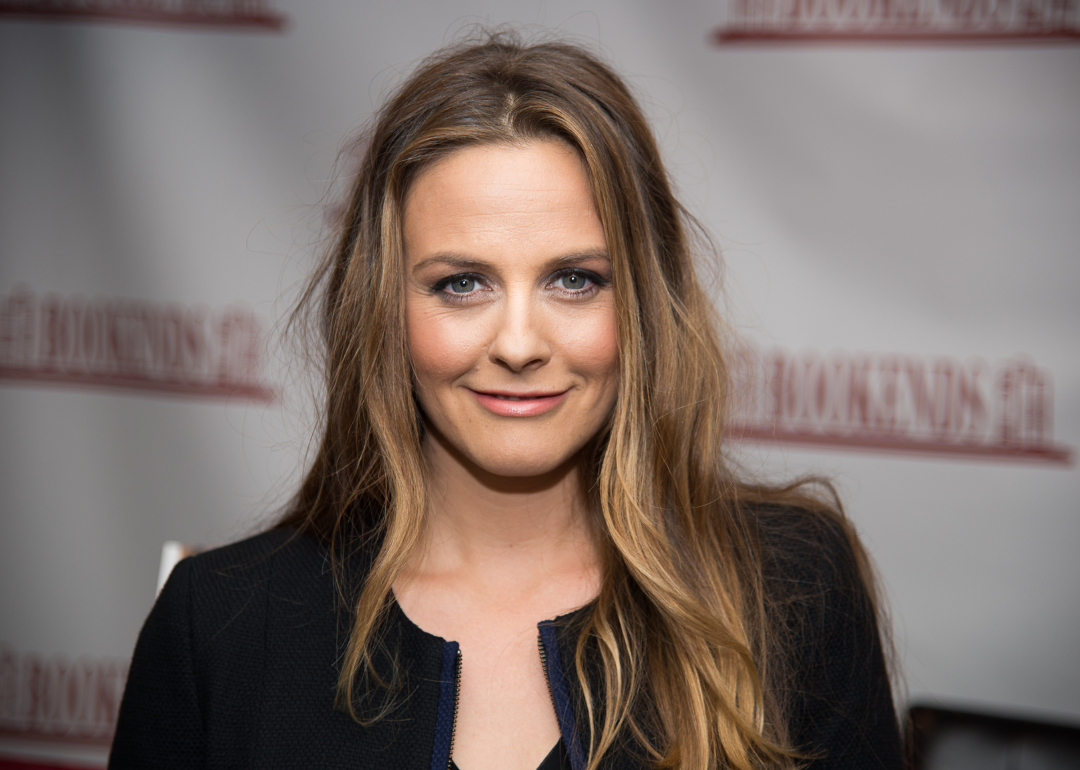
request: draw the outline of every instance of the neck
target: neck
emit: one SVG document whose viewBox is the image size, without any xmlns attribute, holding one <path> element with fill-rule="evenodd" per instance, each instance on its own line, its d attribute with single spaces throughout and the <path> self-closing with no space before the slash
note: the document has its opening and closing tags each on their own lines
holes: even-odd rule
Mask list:
<svg viewBox="0 0 1080 770">
<path fill-rule="evenodd" d="M 481 580 L 496 579 L 528 583 L 558 573 L 596 570 L 597 558 L 578 461 L 574 459 L 560 467 L 537 477 L 501 477 L 485 472 L 455 450 L 431 430 L 425 437 L 424 450 L 429 476 L 428 514 L 424 536 L 412 569 L 430 575 L 444 574 L 471 575 Z"/>
</svg>

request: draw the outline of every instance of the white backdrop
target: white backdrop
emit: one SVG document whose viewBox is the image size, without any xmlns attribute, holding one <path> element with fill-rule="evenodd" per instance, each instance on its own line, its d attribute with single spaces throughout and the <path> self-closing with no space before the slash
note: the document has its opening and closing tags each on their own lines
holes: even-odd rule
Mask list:
<svg viewBox="0 0 1080 770">
<path fill-rule="evenodd" d="M 277 1 L 272 8 L 290 19 L 284 31 L 0 18 L 0 303 L 0 595 L 0 754 L 101 765 L 108 708 L 104 670 L 121 671 L 152 602 L 162 541 L 222 544 L 264 527 L 295 484 L 306 433 L 303 394 L 277 348 L 236 377 L 248 390 L 223 398 L 212 366 L 193 365 L 197 342 L 168 342 L 168 318 L 194 318 L 220 356 L 222 313 L 253 317 L 270 340 L 316 248 L 326 191 L 340 146 L 412 64 L 472 23 L 533 25 L 598 46 L 637 89 L 653 120 L 682 198 L 713 234 L 726 259 L 724 313 L 758 346 L 984 359 L 992 364 L 1025 353 L 1054 377 L 1054 443 L 1080 446 L 1080 259 L 1080 47 L 1073 45 L 808 44 L 716 45 L 710 36 L 727 18 L 723 2 L 475 0 L 365 3 Z M 746 442 L 736 449 L 748 468 L 781 476 L 814 470 L 834 477 L 883 574 L 911 699 L 1080 722 L 1080 476 L 1070 464 Z M 148 374 L 93 379 L 92 367 L 55 373 L 43 331 L 19 354 L 20 316 L 13 298 L 32 296 L 40 308 L 53 295 L 77 308 L 81 297 L 119 317 L 145 319 Z M 77 704 L 80 688 L 99 688 L 95 707 Z M 277 388 L 277 401 L 262 400 L 256 386 Z"/>
</svg>

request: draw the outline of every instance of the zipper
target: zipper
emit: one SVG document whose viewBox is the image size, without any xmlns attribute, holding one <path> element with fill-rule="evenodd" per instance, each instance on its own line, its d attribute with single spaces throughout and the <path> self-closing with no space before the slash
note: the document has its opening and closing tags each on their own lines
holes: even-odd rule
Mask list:
<svg viewBox="0 0 1080 770">
<path fill-rule="evenodd" d="M 440 675 L 438 682 L 439 693 L 435 723 L 435 742 L 428 770 L 450 770 L 452 763 L 452 754 L 458 709 L 462 663 L 461 646 L 456 642 L 443 642 Z"/>
<path fill-rule="evenodd" d="M 546 684 L 553 709 L 558 714 L 548 668 L 547 654 L 542 635 L 538 630 L 538 635 L 537 639 L 541 663 Z"/>
<path fill-rule="evenodd" d="M 562 741 L 567 752 L 572 770 L 584 770 L 586 764 L 576 727 L 566 682 L 564 678 L 554 621 L 545 621 L 538 625 L 538 644 L 541 661 L 549 694 L 559 727 Z"/>
<path fill-rule="evenodd" d="M 459 646 L 456 654 L 454 676 L 454 704 L 447 761 L 447 770 L 450 770 L 453 765 L 452 757 L 456 730 L 456 722 L 458 713 L 460 697 L 460 684 L 462 664 L 462 653 Z"/>
</svg>

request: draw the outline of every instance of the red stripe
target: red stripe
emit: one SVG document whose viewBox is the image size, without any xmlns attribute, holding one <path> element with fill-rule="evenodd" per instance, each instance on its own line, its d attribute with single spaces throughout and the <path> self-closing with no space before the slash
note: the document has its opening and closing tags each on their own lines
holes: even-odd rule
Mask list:
<svg viewBox="0 0 1080 770">
<path fill-rule="evenodd" d="M 111 389 L 158 392 L 186 396 L 232 399 L 243 399 L 271 403 L 276 400 L 276 392 L 270 387 L 257 383 L 243 382 L 234 384 L 196 383 L 165 379 L 155 379 L 148 376 L 65 373 L 61 372 L 0 365 L 0 384 L 32 383 L 48 385 L 71 386 L 92 389 Z"/>
<path fill-rule="evenodd" d="M 7 759 L 0 758 L 0 770 L 86 770 L 87 766 L 83 765 L 68 765 L 46 764 Z"/>
<path fill-rule="evenodd" d="M 283 31 L 288 23 L 287 17 L 275 12 L 235 13 L 221 12 L 193 13 L 151 7 L 143 9 L 129 7 L 127 3 L 114 3 L 112 9 L 106 5 L 95 7 L 75 7 L 72 2 L 66 6 L 62 3 L 54 6 L 32 2 L 9 2 L 0 2 L 0 15 L 42 19 L 100 21 L 125 21 L 129 22 L 202 27 L 235 27 Z"/>
<path fill-rule="evenodd" d="M 728 428 L 727 438 L 755 442 L 810 445 L 829 448 L 866 449 L 890 452 L 918 454 L 962 456 L 1009 461 L 1031 461 L 1070 466 L 1074 463 L 1074 453 L 1070 447 L 1061 445 L 1025 446 L 977 444 L 909 438 L 885 433 L 868 433 L 832 434 L 810 430 L 774 429 L 744 425 L 733 425 Z"/>
<path fill-rule="evenodd" d="M 884 26 L 878 30 L 820 30 L 801 28 L 786 29 L 779 27 L 744 28 L 736 27 L 718 29 L 713 34 L 713 41 L 719 44 L 784 43 L 840 43 L 957 44 L 1073 44 L 1080 42 L 1080 31 L 1068 29 L 1040 32 L 1010 31 L 940 31 L 929 29 L 892 30 Z"/>
</svg>

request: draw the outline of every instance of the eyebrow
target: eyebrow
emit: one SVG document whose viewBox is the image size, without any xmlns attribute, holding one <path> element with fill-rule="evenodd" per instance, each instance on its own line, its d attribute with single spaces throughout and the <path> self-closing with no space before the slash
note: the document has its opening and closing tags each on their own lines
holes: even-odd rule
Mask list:
<svg viewBox="0 0 1080 770">
<path fill-rule="evenodd" d="M 486 270 L 494 267 L 492 263 L 462 255 L 452 254 L 439 254 L 423 259 L 412 268 L 414 272 L 434 264 L 442 264 L 465 270 Z M 556 269 L 586 261 L 596 259 L 610 261 L 610 257 L 607 251 L 602 249 L 593 249 L 564 255 L 549 261 L 545 266 L 549 269 Z"/>
</svg>

